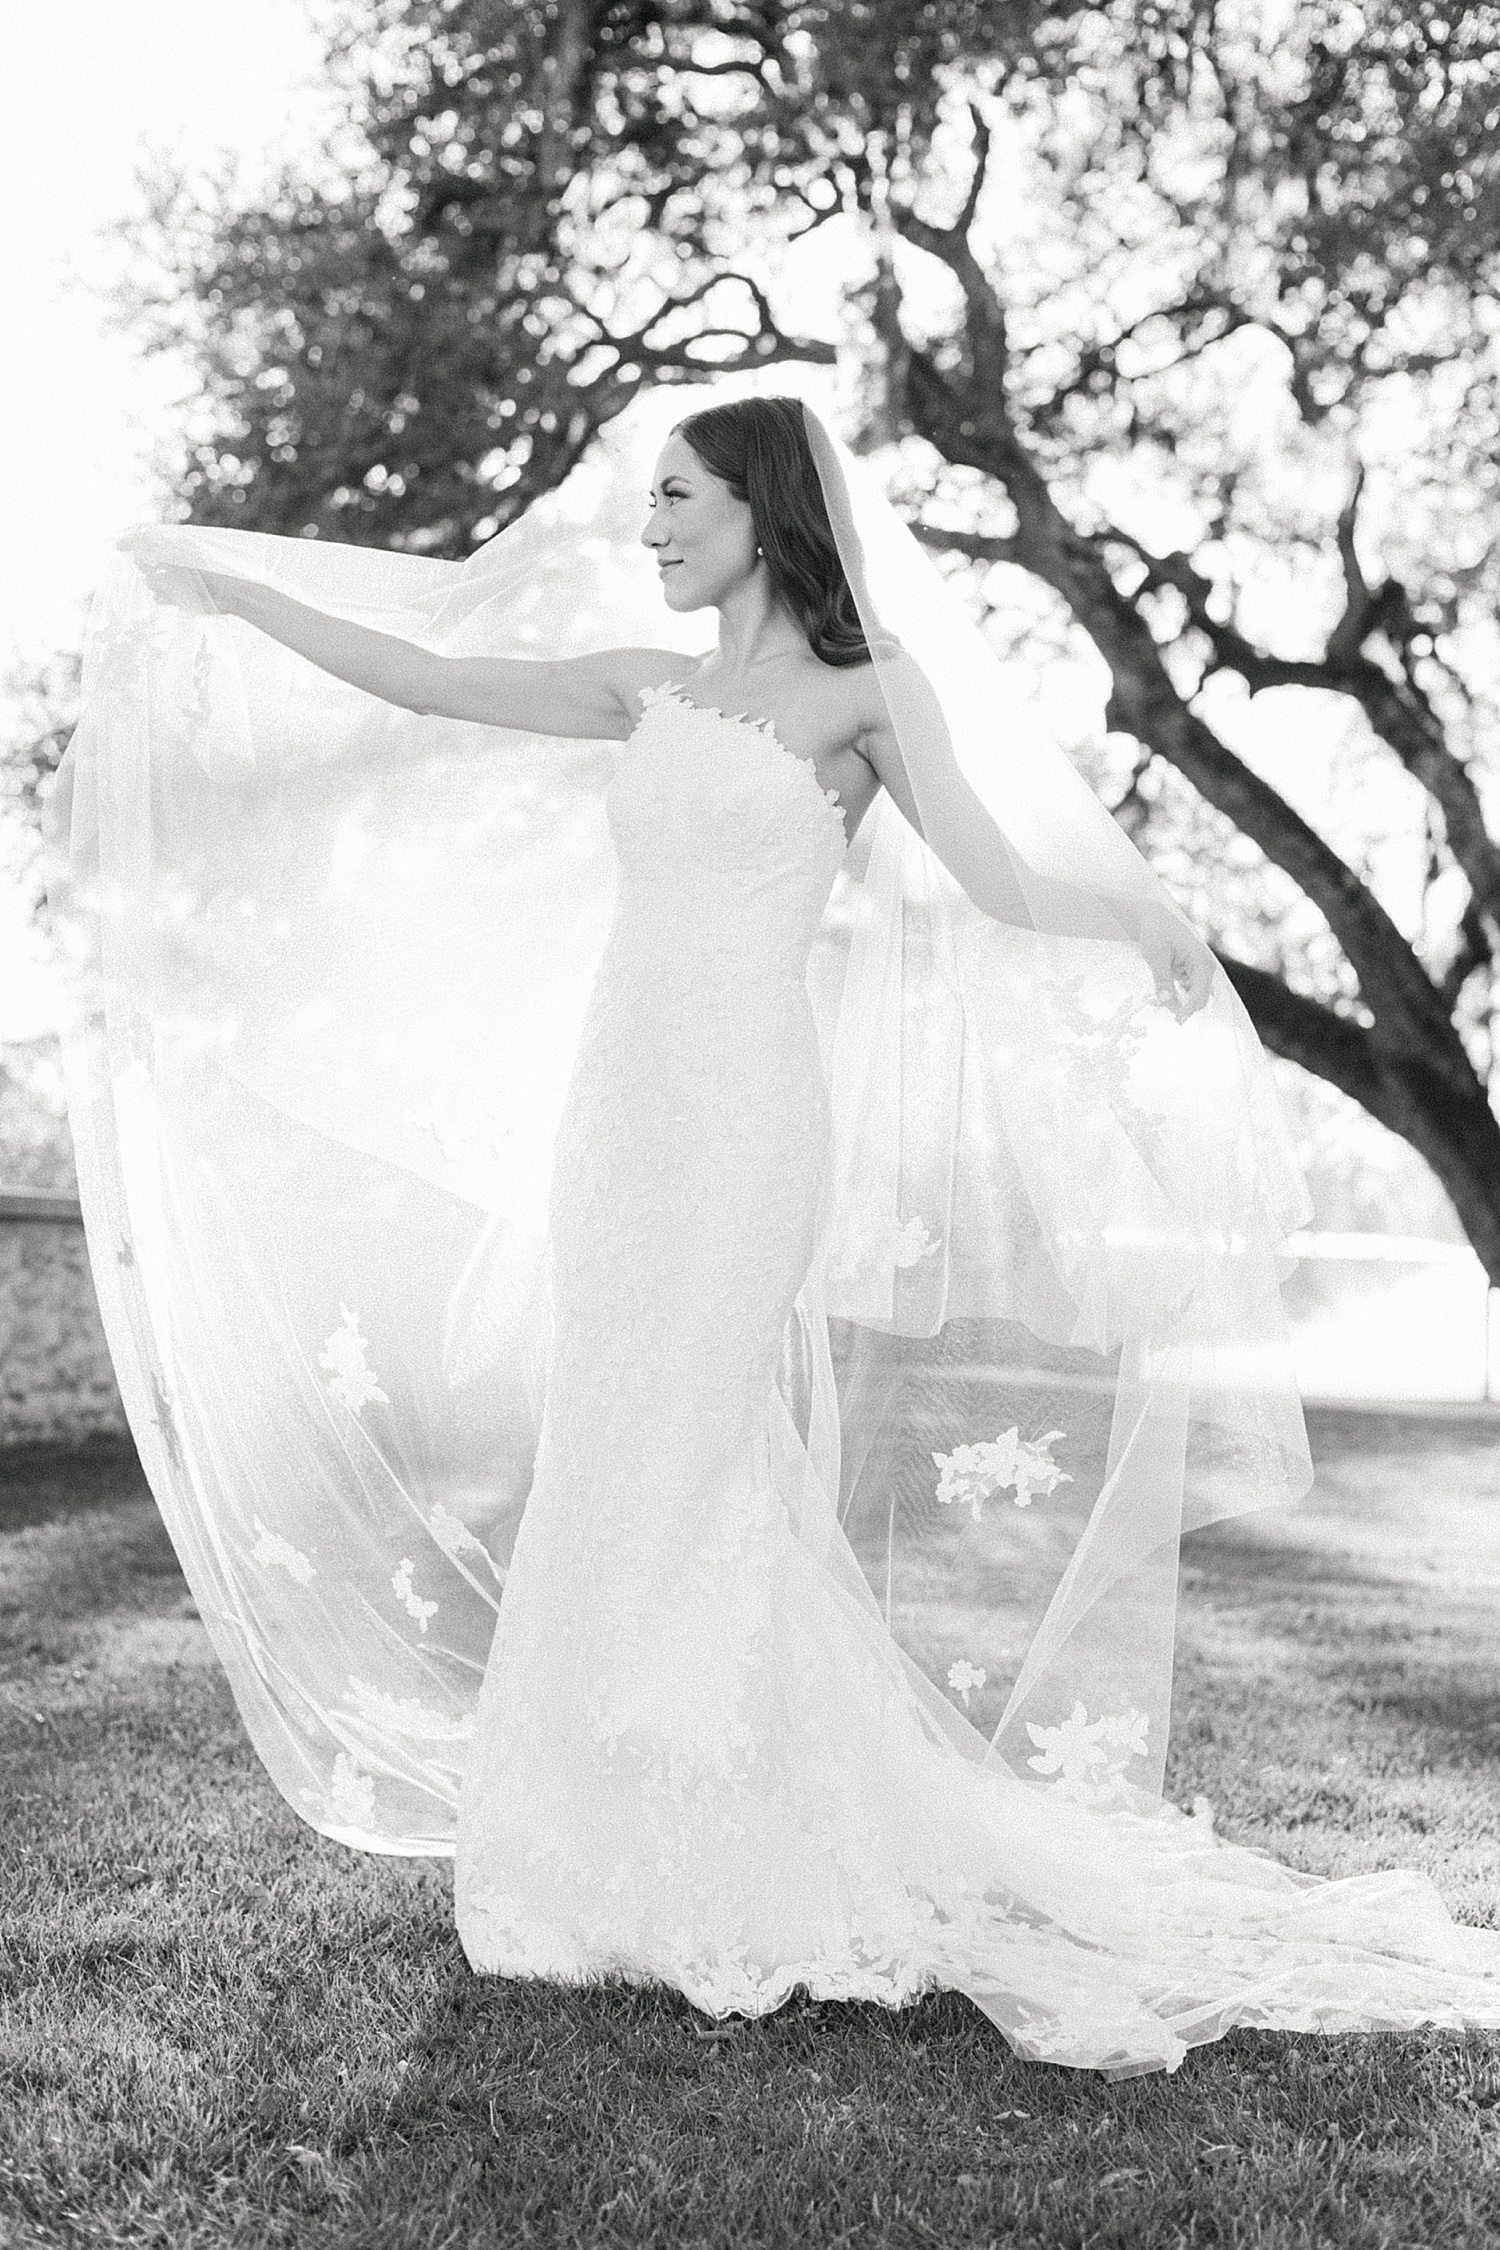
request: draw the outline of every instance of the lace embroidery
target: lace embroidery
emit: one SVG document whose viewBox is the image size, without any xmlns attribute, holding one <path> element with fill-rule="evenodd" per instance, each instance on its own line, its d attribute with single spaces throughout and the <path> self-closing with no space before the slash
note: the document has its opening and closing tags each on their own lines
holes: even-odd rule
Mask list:
<svg viewBox="0 0 1500 2250">
<path fill-rule="evenodd" d="M 987 1678 L 987 1671 L 966 1659 L 959 1659 L 950 1665 L 947 1678 L 949 1688 L 959 1695 L 967 1710 L 971 1694 L 984 1686 Z"/>
<path fill-rule="evenodd" d="M 369 1828 L 374 1825 L 374 1779 L 345 1751 L 335 1757 L 328 1807 L 330 1815 L 343 1825 Z"/>
<path fill-rule="evenodd" d="M 503 1577 L 487 1547 L 458 1517 L 441 1503 L 436 1503 L 429 1514 L 426 1522 L 434 1540 L 450 1560 L 457 1561 L 461 1555 L 471 1554 L 483 1560 L 493 1575 Z"/>
<path fill-rule="evenodd" d="M 803 773 L 817 790 L 820 798 L 837 817 L 841 838 L 847 843 L 848 835 L 841 801 L 836 790 L 826 788 L 818 781 L 814 761 L 790 752 L 781 741 L 771 720 L 754 718 L 746 714 L 729 714 L 714 706 L 701 704 L 686 695 L 672 681 L 639 690 L 639 700 L 647 709 L 660 707 L 665 704 L 730 725 L 744 728 L 760 737 L 768 747 Z"/>
<path fill-rule="evenodd" d="M 1046 1777 L 1054 1777 L 1060 1793 L 1082 1803 L 1101 1805 L 1125 1799 L 1124 1770 L 1133 1758 L 1147 1754 L 1148 1715 L 1136 1709 L 1090 1721 L 1084 1703 L 1077 1700 L 1068 1719 L 1050 1728 L 1028 1723 L 1026 1731 L 1041 1753 L 1028 1758 L 1028 1766 Z"/>
<path fill-rule="evenodd" d="M 169 1460 L 174 1470 L 180 1474 L 184 1472 L 185 1464 L 175 1417 L 175 1402 L 166 1388 L 158 1369 L 152 1366 L 151 1379 L 153 1401 L 151 1418 L 160 1435 Z"/>
<path fill-rule="evenodd" d="M 340 1302 L 341 1325 L 330 1334 L 319 1357 L 319 1365 L 330 1371 L 327 1387 L 330 1393 L 356 1415 L 370 1402 L 390 1403 L 387 1395 L 369 1368 L 366 1359 L 367 1341 L 360 1332 L 357 1314 Z"/>
<path fill-rule="evenodd" d="M 1165 1027 L 1177 1027 L 1172 1010 L 1154 994 L 1141 998 L 1131 996 L 1103 1017 L 1089 1010 L 1084 997 L 1086 982 L 1082 975 L 1048 980 L 1055 1007 L 1054 1022 L 1059 1043 L 1096 1095 L 1109 1101 L 1145 1148 L 1157 1145 L 1161 1123 L 1152 1100 L 1152 1057 Z"/>
<path fill-rule="evenodd" d="M 1048 1494 L 1061 1482 L 1074 1481 L 1053 1462 L 1048 1449 L 1066 1434 L 1055 1429 L 1034 1440 L 1020 1441 L 1017 1425 L 993 1441 L 959 1446 L 947 1454 L 934 1452 L 931 1457 L 941 1473 L 935 1497 L 942 1504 L 967 1503 L 976 1522 L 981 1521 L 984 1501 L 1009 1488 L 1016 1507 L 1029 1507 L 1037 1493 Z"/>
<path fill-rule="evenodd" d="M 280 1566 L 298 1583 L 305 1586 L 315 1574 L 315 1568 L 306 1555 L 281 1536 L 268 1529 L 257 1514 L 254 1518 L 254 1525 L 259 1535 L 252 1553 L 253 1559 L 263 1567 Z"/>
<path fill-rule="evenodd" d="M 209 638 L 200 625 L 196 629 L 196 645 L 191 671 L 191 696 L 184 708 L 183 721 L 185 732 L 196 733 L 207 725 L 210 713 L 213 653 Z"/>
<path fill-rule="evenodd" d="M 413 1590 L 412 1575 L 415 1566 L 411 1558 L 404 1557 L 393 1574 L 391 1582 L 393 1589 L 401 1600 L 407 1612 L 418 1625 L 422 1633 L 426 1633 L 429 1621 L 439 1607 L 437 1601 L 421 1599 Z"/>
<path fill-rule="evenodd" d="M 398 1698 L 351 1673 L 345 1700 L 354 1703 L 360 1718 L 388 1733 L 423 1741 L 466 1741 L 472 1737 L 474 1724 L 472 1714 L 452 1718 L 413 1698 Z"/>
<path fill-rule="evenodd" d="M 874 1222 L 851 1232 L 836 1260 L 836 1269 L 844 1280 L 854 1283 L 888 1269 L 908 1271 L 938 1252 L 942 1237 L 934 1237 L 919 1214 L 903 1220 L 896 1218 Z"/>
</svg>

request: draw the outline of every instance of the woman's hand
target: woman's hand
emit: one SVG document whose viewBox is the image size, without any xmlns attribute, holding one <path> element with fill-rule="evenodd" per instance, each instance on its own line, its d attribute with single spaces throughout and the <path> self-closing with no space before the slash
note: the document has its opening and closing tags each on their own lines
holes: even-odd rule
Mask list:
<svg viewBox="0 0 1500 2250">
<path fill-rule="evenodd" d="M 235 608 L 232 591 L 235 582 L 222 574 L 204 571 L 192 562 L 193 545 L 178 528 L 145 524 L 125 533 L 116 543 L 117 550 L 128 554 L 137 566 L 155 600 L 191 614 L 214 615 Z"/>
<path fill-rule="evenodd" d="M 154 566 L 189 567 L 190 537 L 185 527 L 146 524 L 135 526 L 125 532 L 115 543 L 117 551 L 130 554 L 142 569 Z"/>
<path fill-rule="evenodd" d="M 1182 1021 L 1205 1005 L 1210 995 L 1216 965 L 1211 951 L 1176 915 L 1165 909 L 1151 904 L 1141 910 L 1135 939 L 1154 981 L 1158 999 Z"/>
</svg>

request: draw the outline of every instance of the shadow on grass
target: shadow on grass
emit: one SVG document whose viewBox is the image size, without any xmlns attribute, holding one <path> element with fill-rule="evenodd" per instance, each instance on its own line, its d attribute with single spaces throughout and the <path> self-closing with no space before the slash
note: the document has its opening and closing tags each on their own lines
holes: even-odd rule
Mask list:
<svg viewBox="0 0 1500 2250">
<path fill-rule="evenodd" d="M 149 1498 L 149 1489 L 131 1437 L 102 1434 L 76 1443 L 30 1442 L 0 1446 L 0 1536 L 75 1515 L 82 1509 L 114 1506 L 130 1496 Z"/>
<path fill-rule="evenodd" d="M 25 1604 L 0 1616 L 4 1669 L 0 2092 L 0 2241 L 65 2250 L 142 2245 L 451 2250 L 481 2245 L 704 2245 L 703 2250 L 1019 2244 L 1118 2250 L 1209 2243 L 1282 2250 L 1311 2243 L 1475 2247 L 1500 2241 L 1500 2038 L 1239 2033 L 1190 2054 L 1178 2073 L 1119 2082 L 1020 2061 L 967 1999 L 941 1993 L 900 2012 L 800 2000 L 721 2036 L 676 1993 L 614 1984 L 574 1990 L 473 1976 L 453 1931 L 448 1867 L 350 1854 L 306 1829 L 270 1790 L 195 1618 L 132 1453 L 92 1446 L 85 1460 L 34 1447 L 0 1474 L 1 1563 Z M 1459 1908 L 1480 1918 L 1495 1865 L 1491 1607 L 1472 1579 L 1487 1570 L 1477 1468 L 1405 1521 L 1399 1485 L 1451 1453 L 1397 1446 L 1389 1474 L 1365 1420 L 1333 1451 L 1324 1505 L 1194 1541 L 1183 1602 L 1182 1713 L 1173 1794 L 1202 1789 L 1225 1808 L 1225 1826 L 1303 1865 L 1425 1865 Z"/>
<path fill-rule="evenodd" d="M 1190 2056 L 1176 2075 L 1118 2082 L 1019 2061 L 965 1999 L 939 1994 L 900 2012 L 803 2000 L 717 2039 L 676 1995 L 605 1986 L 572 1992 L 474 1977 L 451 1958 L 411 2035 L 400 2091 L 367 2141 L 357 2130 L 342 2141 L 344 2198 L 314 2240 L 496 2242 L 785 2245 L 943 2242 L 1131 2245 L 1185 2242 L 1464 2241 L 1457 2183 L 1472 2219 L 1476 2148 L 1494 2124 L 1496 2086 L 1475 2046 L 1444 2037 L 1308 2039 L 1241 2032 Z M 1445 2147 L 1452 2168 L 1429 2181 L 1419 2160 L 1402 2174 L 1403 2213 L 1429 2208 L 1443 2234 L 1303 2233 L 1321 2207 L 1386 2196 L 1380 2184 L 1397 2152 Z M 429 2194 L 448 2225 L 419 2238 L 414 2221 Z"/>
</svg>

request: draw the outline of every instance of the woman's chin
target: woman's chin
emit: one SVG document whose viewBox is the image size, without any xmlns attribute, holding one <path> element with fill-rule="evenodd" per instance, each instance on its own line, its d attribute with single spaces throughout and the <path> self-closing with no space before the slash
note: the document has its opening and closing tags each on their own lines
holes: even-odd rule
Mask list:
<svg viewBox="0 0 1500 2250">
<path fill-rule="evenodd" d="M 661 574 L 660 589 L 664 603 L 669 609 L 688 611 L 705 605 L 706 596 L 693 592 L 690 586 L 682 582 L 681 571 L 679 567 Z"/>
</svg>

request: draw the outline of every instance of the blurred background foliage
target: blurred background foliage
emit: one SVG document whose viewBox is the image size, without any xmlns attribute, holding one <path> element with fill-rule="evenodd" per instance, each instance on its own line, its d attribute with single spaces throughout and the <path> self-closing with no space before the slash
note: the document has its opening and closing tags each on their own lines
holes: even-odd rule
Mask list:
<svg viewBox="0 0 1500 2250">
<path fill-rule="evenodd" d="M 1497 253 L 1500 39 L 1494 8 L 1372 0 L 1111 0 L 1072 8 L 962 0 L 340 0 L 325 21 L 339 119 L 322 145 L 256 188 L 156 169 L 147 221 L 131 230 L 118 312 L 147 349 L 185 355 L 198 380 L 174 478 L 178 512 L 194 520 L 463 556 L 561 478 L 641 386 L 803 360 L 844 372 L 855 443 L 879 448 L 906 511 L 1024 669 L 1077 679 L 1077 757 L 1225 961 L 1270 1048 L 1303 1068 L 1307 1152 L 1346 1182 L 1332 1224 L 1362 1222 L 1359 1154 L 1387 1129 L 1406 1143 L 1406 1223 L 1465 1234 L 1500 1283 L 1500 1131 L 1492 1104 L 1500 879 L 1496 805 Z M 11 761 L 33 798 L 67 734 L 70 682 L 42 681 Z"/>
</svg>

